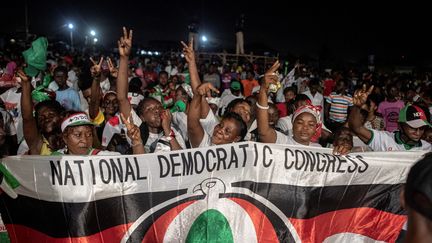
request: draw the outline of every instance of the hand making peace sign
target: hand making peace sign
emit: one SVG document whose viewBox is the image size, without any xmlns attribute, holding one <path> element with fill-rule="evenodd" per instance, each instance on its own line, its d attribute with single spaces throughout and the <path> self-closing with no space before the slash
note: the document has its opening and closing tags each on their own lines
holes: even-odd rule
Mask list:
<svg viewBox="0 0 432 243">
<path fill-rule="evenodd" d="M 98 77 L 100 77 L 101 73 L 101 68 L 103 60 L 103 57 L 100 58 L 99 62 L 96 62 L 91 56 L 90 59 L 91 63 L 92 61 L 93 66 L 90 68 L 91 74 L 93 78 Z"/>
<path fill-rule="evenodd" d="M 118 68 L 114 66 L 110 58 L 108 56 L 107 61 L 110 73 L 112 77 L 117 78 L 118 74 Z"/>
<path fill-rule="evenodd" d="M 123 35 L 118 42 L 118 47 L 120 56 L 127 57 L 130 55 L 132 44 L 133 31 L 131 30 L 127 31 L 126 27 L 123 27 Z"/>
<path fill-rule="evenodd" d="M 353 99 L 353 104 L 357 106 L 361 106 L 366 103 L 368 97 L 372 92 L 374 88 L 374 86 L 373 85 L 368 88 L 370 89 L 367 89 L 366 84 L 363 84 L 363 85 L 362 89 L 359 89 L 355 91 Z"/>
<path fill-rule="evenodd" d="M 127 132 L 128 137 L 132 140 L 132 145 L 142 143 L 141 135 L 140 130 L 138 126 L 134 124 L 132 116 L 129 117 L 129 119 L 126 119 L 123 113 L 120 113 L 120 116 L 123 123 L 126 126 Z"/>
</svg>

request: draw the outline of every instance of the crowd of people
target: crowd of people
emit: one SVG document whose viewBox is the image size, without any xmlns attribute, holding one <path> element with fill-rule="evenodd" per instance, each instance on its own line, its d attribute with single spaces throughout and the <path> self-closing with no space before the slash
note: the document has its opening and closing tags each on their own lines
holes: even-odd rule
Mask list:
<svg viewBox="0 0 432 243">
<path fill-rule="evenodd" d="M 278 61 L 268 67 L 254 63 L 236 63 L 198 62 L 192 40 L 182 44 L 184 58 L 175 56 L 164 62 L 133 55 L 133 32 L 123 27 L 123 33 L 118 42 L 118 52 L 93 57 L 82 54 L 50 55 L 43 38 L 35 41 L 22 57 L 3 54 L 1 58 L 2 80 L 16 80 L 16 85 L 7 89 L 0 95 L 0 156 L 20 154 L 39 155 L 54 155 L 71 154 L 76 155 L 141 154 L 184 149 L 247 141 L 333 148 L 333 153 L 340 154 L 363 151 L 431 151 L 432 135 L 431 114 L 432 108 L 432 82 L 428 73 L 418 73 L 409 75 L 352 71 L 318 71 L 298 62 L 286 72 Z"/>
<path fill-rule="evenodd" d="M 7 89 L 3 88 L 0 101 L 2 156 L 21 154 L 77 153 L 76 146 L 81 147 L 80 154 L 87 154 L 93 151 L 109 151 L 122 154 L 158 152 L 242 141 L 254 141 L 267 143 L 298 144 L 309 146 L 333 147 L 336 154 L 360 151 L 431 150 L 432 130 L 430 123 L 430 112 L 432 107 L 431 84 L 428 73 L 408 75 L 349 71 L 319 71 L 297 62 L 289 71 L 277 61 L 270 68 L 258 63 L 226 63 L 197 61 L 193 41 L 183 44 L 183 56 L 172 56 L 167 60 L 148 59 L 132 53 L 132 31 L 124 34 L 120 39 L 117 53 L 110 53 L 106 56 L 87 56 L 81 53 L 54 55 L 47 48 L 46 39 L 40 38 L 34 41 L 31 48 L 19 55 L 3 55 L 1 60 L 2 70 L 1 80 L 16 80 L 15 85 Z"/>
</svg>

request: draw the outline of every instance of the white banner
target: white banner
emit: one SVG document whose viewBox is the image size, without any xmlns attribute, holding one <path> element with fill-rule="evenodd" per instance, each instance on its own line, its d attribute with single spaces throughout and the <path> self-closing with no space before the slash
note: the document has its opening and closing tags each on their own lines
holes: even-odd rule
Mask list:
<svg viewBox="0 0 432 243">
<path fill-rule="evenodd" d="M 156 154 L 120 156 L 35 156 L 9 157 L 1 161 L 21 184 L 16 190 L 19 196 L 15 204 L 12 199 L 5 200 L 5 207 L 14 212 L 4 219 L 7 228 L 18 232 L 23 226 L 34 229 L 45 240 L 60 239 L 69 240 L 75 237 L 90 237 L 88 232 L 77 229 L 64 228 L 54 231 L 50 225 L 39 228 L 21 214 L 33 212 L 20 210 L 20 202 L 24 205 L 29 201 L 36 202 L 51 212 L 53 222 L 60 220 L 70 227 L 70 221 L 75 219 L 74 227 L 89 224 L 101 215 L 100 207 L 93 209 L 96 215 L 73 216 L 67 219 L 55 213 L 57 203 L 75 208 L 83 206 L 109 204 L 112 208 L 111 201 L 121 199 L 123 205 L 113 211 L 111 217 L 119 217 L 102 229 L 99 225 L 90 233 L 103 235 L 123 224 L 121 233 L 109 236 L 112 242 L 150 239 L 162 242 L 171 242 L 170 237 L 183 235 L 179 241 L 200 239 L 193 225 L 200 220 L 200 215 L 222 215 L 230 229 L 231 234 L 220 232 L 214 234 L 231 235 L 232 242 L 258 241 L 266 231 L 259 227 L 271 227 L 275 242 L 287 240 L 312 242 L 335 241 L 342 239 L 353 239 L 357 236 L 369 240 L 395 240 L 406 218 L 397 200 L 397 195 L 411 166 L 422 154 L 418 152 L 355 153 L 344 156 L 333 156 L 330 149 L 244 142 L 226 145 Z M 330 212 L 333 218 L 339 215 L 347 225 L 335 225 L 331 222 L 320 226 L 329 230 L 325 232 L 314 228 L 315 232 L 307 232 L 308 227 L 320 221 L 327 222 Z M 360 213 L 371 216 L 380 211 L 384 225 L 378 226 L 352 218 Z M 150 230 L 159 220 L 166 222 L 162 233 Z M 172 208 L 182 209 L 184 215 L 168 219 Z M 143 200 L 143 209 L 137 209 L 136 198 Z M 258 213 L 261 220 L 268 221 L 268 225 L 256 223 Z M 148 235 L 159 234 L 165 235 L 163 240 Z M 13 240 L 20 242 L 26 239 L 16 235 Z M 253 237 L 246 239 L 240 235 L 252 233 Z M 256 207 L 257 213 L 250 212 L 252 206 Z M 22 219 L 18 225 L 14 217 Z M 138 236 L 134 235 L 137 230 L 141 232 Z M 354 221 L 360 225 L 351 225 Z M 142 230 L 143 224 L 148 225 Z"/>
</svg>

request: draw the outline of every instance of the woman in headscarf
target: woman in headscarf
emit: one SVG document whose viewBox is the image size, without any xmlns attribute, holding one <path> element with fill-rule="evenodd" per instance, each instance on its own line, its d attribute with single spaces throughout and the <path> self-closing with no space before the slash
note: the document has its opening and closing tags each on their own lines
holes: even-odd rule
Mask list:
<svg viewBox="0 0 432 243">
<path fill-rule="evenodd" d="M 66 145 L 66 148 L 58 150 L 52 153 L 52 155 L 59 155 L 63 154 L 76 155 L 117 155 L 121 153 L 97 149 L 93 148 L 93 135 L 94 123 L 91 122 L 86 114 L 82 112 L 72 112 L 70 115 L 66 116 L 61 125 L 63 140 Z M 142 142 L 139 128 L 133 124 L 133 119 L 127 120 L 121 113 L 121 117 L 128 130 L 127 136 L 128 135 L 132 142 L 133 154 L 144 154 L 144 147 Z"/>
<path fill-rule="evenodd" d="M 292 135 L 286 135 L 277 131 L 269 125 L 269 118 L 268 111 L 269 107 L 268 102 L 268 96 L 267 96 L 270 85 L 276 83 L 278 78 L 276 72 L 280 65 L 277 60 L 270 69 L 266 73 L 263 80 L 256 105 L 257 107 L 257 113 L 258 131 L 261 142 L 269 143 L 288 144 L 312 146 L 322 147 L 318 144 L 311 141 L 314 136 L 319 136 L 322 125 L 320 117 L 320 112 L 319 108 L 312 105 L 304 105 L 297 108 L 292 117 L 293 130 Z"/>
</svg>

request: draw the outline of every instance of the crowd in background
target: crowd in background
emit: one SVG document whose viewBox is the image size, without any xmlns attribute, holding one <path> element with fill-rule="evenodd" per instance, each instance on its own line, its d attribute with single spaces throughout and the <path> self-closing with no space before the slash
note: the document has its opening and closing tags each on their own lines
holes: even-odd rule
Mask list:
<svg viewBox="0 0 432 243">
<path fill-rule="evenodd" d="M 33 42 L 31 48 L 23 53 L 4 51 L 0 58 L 1 75 L 0 116 L 1 155 L 28 154 L 40 154 L 47 155 L 57 151 L 70 152 L 71 145 L 67 135 L 79 127 L 87 127 L 85 136 L 92 136 L 84 145 L 77 140 L 77 146 L 85 148 L 86 153 L 92 149 L 128 154 L 132 153 L 137 144 L 142 144 L 145 153 L 202 146 L 237 141 L 252 141 L 337 147 L 335 152 L 390 150 L 400 150 L 395 146 L 374 146 L 373 139 L 392 139 L 406 150 L 431 147 L 432 131 L 429 124 L 432 98 L 430 73 L 395 74 L 355 70 L 320 70 L 299 62 L 288 66 L 275 63 L 272 67 L 261 62 L 251 63 L 246 60 L 224 63 L 218 59 L 205 61 L 196 57 L 192 42 L 183 45 L 183 54 L 148 57 L 133 54 L 132 38 L 125 31 L 115 52 L 91 55 L 83 52 L 59 52 L 54 49 L 44 47 L 46 40 L 39 39 Z M 77 114 L 85 115 L 84 125 L 66 124 L 65 120 Z M 423 123 L 410 126 L 414 111 L 422 112 Z M 226 125 L 228 120 L 236 121 L 232 129 L 236 139 L 227 137 Z M 312 115 L 311 129 L 301 125 L 308 121 L 303 113 Z M 136 132 L 134 139 L 130 129 Z"/>
<path fill-rule="evenodd" d="M 141 154 L 201 147 L 245 141 L 324 147 L 331 147 L 335 155 L 363 151 L 431 151 L 432 133 L 431 121 L 432 99 L 430 73 L 415 73 L 407 74 L 383 73 L 358 70 L 322 70 L 310 67 L 307 63 L 297 62 L 290 66 L 282 65 L 278 60 L 269 66 L 261 62 L 252 63 L 245 61 L 224 63 L 217 59 L 204 61 L 196 56 L 192 40 L 179 44 L 183 50 L 183 54 L 160 57 L 144 57 L 133 53 L 133 32 L 124 28 L 116 51 L 102 55 L 73 51 L 64 53 L 48 47 L 47 39 L 41 37 L 32 42 L 32 46 L 23 52 L 3 51 L 0 57 L 0 157 L 17 154 L 42 155 L 86 155 Z M 410 232 L 418 231 L 422 237 L 427 235 L 418 222 L 426 217 L 430 219 L 430 196 L 424 200 L 430 192 L 427 180 L 430 167 L 430 154 L 414 168 L 408 177 L 406 193 L 402 200 L 408 210 Z M 420 187 L 429 192 L 418 191 Z"/>
</svg>

